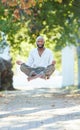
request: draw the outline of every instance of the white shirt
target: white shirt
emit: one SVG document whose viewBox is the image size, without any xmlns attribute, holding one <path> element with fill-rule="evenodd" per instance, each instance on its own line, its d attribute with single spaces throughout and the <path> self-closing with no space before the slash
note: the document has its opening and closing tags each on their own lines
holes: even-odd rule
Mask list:
<svg viewBox="0 0 80 130">
<path fill-rule="evenodd" d="M 47 48 L 44 50 L 41 56 L 39 55 L 38 50 L 36 47 L 35 49 L 33 49 L 30 53 L 29 57 L 26 63 L 26 65 L 36 68 L 37 67 L 46 67 L 52 63 L 53 59 L 53 55 L 52 51 Z"/>
</svg>

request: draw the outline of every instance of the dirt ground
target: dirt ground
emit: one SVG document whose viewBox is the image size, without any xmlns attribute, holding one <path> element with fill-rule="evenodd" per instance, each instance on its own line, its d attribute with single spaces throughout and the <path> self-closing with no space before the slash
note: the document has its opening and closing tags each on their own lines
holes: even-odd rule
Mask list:
<svg viewBox="0 0 80 130">
<path fill-rule="evenodd" d="M 80 93 L 75 92 L 75 93 L 64 92 L 52 89 L 46 88 L 37 88 L 39 89 L 28 90 L 24 90 L 8 91 L 0 92 L 0 130 L 80 130 Z"/>
</svg>

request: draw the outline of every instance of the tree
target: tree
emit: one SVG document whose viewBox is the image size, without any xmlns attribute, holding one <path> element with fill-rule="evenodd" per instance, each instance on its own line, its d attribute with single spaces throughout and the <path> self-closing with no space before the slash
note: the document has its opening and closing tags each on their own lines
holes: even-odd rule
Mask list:
<svg viewBox="0 0 80 130">
<path fill-rule="evenodd" d="M 77 47 L 77 51 L 78 65 L 78 87 L 80 90 L 80 1 L 79 0 L 75 0 L 77 1 L 74 1 L 73 6 L 74 4 L 73 8 L 74 10 L 74 14 L 77 20 L 77 27 L 75 36 L 76 38 Z"/>
<path fill-rule="evenodd" d="M 14 1 L 8 0 L 1 0 L 0 5 L 1 3 L 1 13 L 2 15 L 0 16 L 1 18 L 0 25 L 1 31 L 2 31 L 8 34 L 8 39 L 13 47 L 14 47 L 14 43 L 19 49 L 19 43 L 23 40 L 25 40 L 25 35 L 24 38 L 20 35 L 19 36 L 17 40 L 17 45 L 13 39 L 15 39 L 15 34 L 19 32 L 22 28 L 26 28 L 25 33 L 23 30 L 24 36 L 25 34 L 29 35 L 27 36 L 32 38 L 28 41 L 33 43 L 36 36 L 42 33 L 47 35 L 47 45 L 49 42 L 48 38 L 49 40 L 50 38 L 50 42 L 53 43 L 53 40 L 55 44 L 57 49 L 62 47 L 65 46 L 66 42 L 69 43 L 75 43 L 75 39 L 74 36 L 77 31 L 78 26 L 77 23 L 78 20 L 75 14 L 74 3 L 75 5 L 75 0 L 70 0 L 72 1 L 66 0 L 66 2 L 63 0 L 25 0 L 12 0 Z M 26 40 L 28 40 L 27 38 Z"/>
</svg>

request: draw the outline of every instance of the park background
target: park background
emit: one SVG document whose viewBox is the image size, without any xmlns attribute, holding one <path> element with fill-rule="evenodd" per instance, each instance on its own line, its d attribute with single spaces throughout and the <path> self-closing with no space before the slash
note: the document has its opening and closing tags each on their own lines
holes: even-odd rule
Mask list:
<svg viewBox="0 0 80 130">
<path fill-rule="evenodd" d="M 4 91 L 0 91 L 0 129 L 3 130 L 70 130 L 80 130 L 80 71 L 80 0 L 0 0 L 0 58 L 3 57 L 3 63 L 8 63 L 5 61 L 10 60 L 11 63 L 8 67 L 8 72 L 5 78 L 2 78 L 6 81 L 1 90 L 6 90 Z M 16 60 L 19 59 L 26 61 L 28 57 L 29 53 L 32 48 L 36 47 L 35 41 L 37 36 L 42 35 L 46 41 L 45 45 L 52 50 L 53 53 L 56 60 L 56 69 L 50 80 L 45 81 L 41 79 L 37 79 L 30 82 L 27 82 L 25 75 L 20 71 L 19 66 L 16 65 Z M 65 78 L 67 85 L 62 84 L 62 78 Z M 10 87 L 10 82 L 14 83 L 16 90 L 11 86 Z M 13 90 L 14 91 L 10 91 L 10 89 Z M 3 77 L 6 75 L 2 75 Z M 1 77 L 1 72 L 0 75 Z M 71 79 L 72 76 L 72 81 Z"/>
</svg>

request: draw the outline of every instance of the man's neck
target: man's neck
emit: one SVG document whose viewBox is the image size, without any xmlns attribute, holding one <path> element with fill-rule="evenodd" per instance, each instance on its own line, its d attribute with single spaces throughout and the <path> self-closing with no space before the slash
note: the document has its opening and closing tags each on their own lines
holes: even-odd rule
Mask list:
<svg viewBox="0 0 80 130">
<path fill-rule="evenodd" d="M 44 52 L 45 48 L 38 48 L 38 51 L 40 58 L 43 52 Z"/>
<path fill-rule="evenodd" d="M 38 48 L 38 51 L 42 52 L 46 49 L 44 47 L 42 48 Z"/>
</svg>

